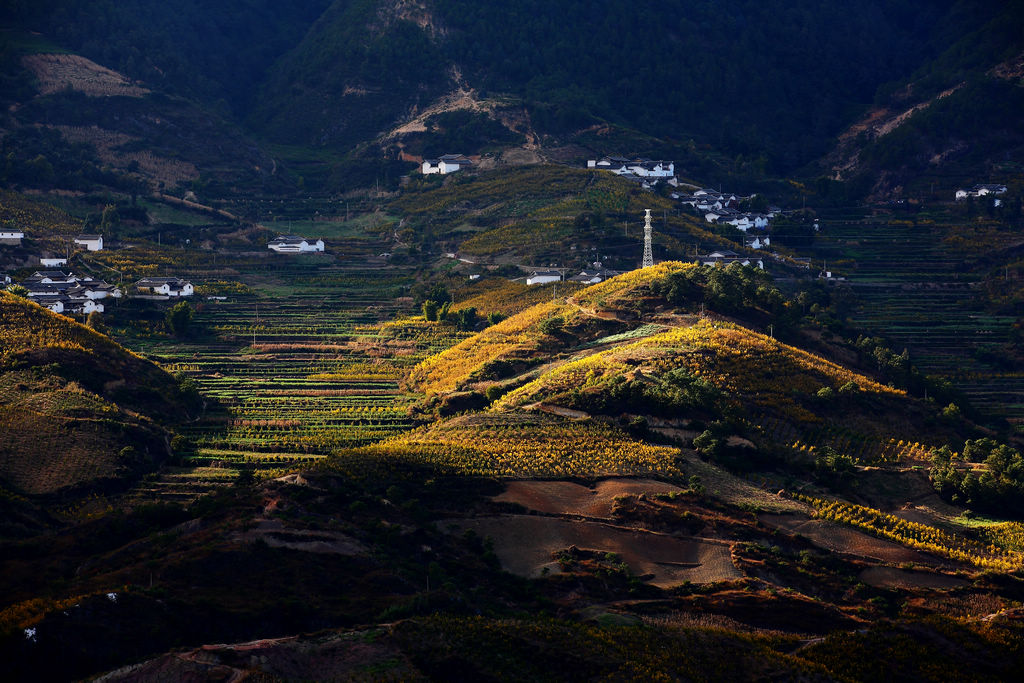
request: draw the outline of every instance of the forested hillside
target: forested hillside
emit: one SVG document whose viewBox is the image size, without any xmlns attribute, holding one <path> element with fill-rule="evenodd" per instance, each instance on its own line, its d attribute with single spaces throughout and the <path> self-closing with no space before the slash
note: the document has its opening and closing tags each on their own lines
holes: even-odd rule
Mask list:
<svg viewBox="0 0 1024 683">
<path fill-rule="evenodd" d="M 1022 38 L 1020 27 L 1024 24 L 1024 2 L 1013 0 L 1001 4 L 997 13 L 989 17 L 960 4 L 955 12 L 969 27 L 980 17 L 986 18 L 976 29 L 957 34 L 946 33 L 941 39 L 945 48 L 941 55 L 918 68 L 906 82 L 883 85 L 866 117 L 841 135 L 837 147 L 828 158 L 832 173 L 843 180 L 853 180 L 882 194 L 905 184 L 919 189 L 952 176 L 965 182 L 988 177 L 1008 178 L 1019 173 L 1018 159 L 1024 142 L 1024 133 L 1018 113 L 1024 105 Z"/>
<path fill-rule="evenodd" d="M 0 14 L 9 13 L 9 20 L 16 25 L 38 31 L 57 44 L 167 92 L 216 103 L 241 115 L 252 102 L 255 87 L 262 81 L 266 68 L 301 39 L 308 27 L 324 9 L 330 0 L 231 0 L 208 3 L 191 0 L 169 3 L 147 0 L 12 0 Z"/>
<path fill-rule="evenodd" d="M 680 149 L 690 144 L 744 159 L 762 172 L 789 173 L 826 152 L 837 134 L 865 111 L 880 93 L 893 92 L 914 73 L 946 72 L 978 62 L 978 31 L 994 19 L 1010 26 L 992 3 L 945 0 L 925 5 L 899 0 L 871 0 L 853 7 L 837 2 L 651 2 L 546 3 L 532 0 L 485 4 L 463 0 L 341 0 L 307 3 L 234 0 L 211 7 L 194 3 L 166 5 L 149 0 L 99 4 L 64 0 L 12 4 L 9 21 L 160 90 L 192 97 L 249 125 L 252 132 L 270 141 L 345 152 L 410 118 L 456 88 L 524 106 L 533 129 L 552 144 L 574 140 L 592 147 L 621 145 L 623 137 L 586 134 L 593 125 L 606 124 L 640 135 Z M 959 46 L 932 65 L 952 45 Z"/>
</svg>

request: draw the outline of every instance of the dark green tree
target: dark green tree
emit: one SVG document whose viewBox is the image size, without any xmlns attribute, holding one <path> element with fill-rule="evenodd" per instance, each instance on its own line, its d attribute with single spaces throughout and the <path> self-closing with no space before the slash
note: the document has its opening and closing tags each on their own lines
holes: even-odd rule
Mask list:
<svg viewBox="0 0 1024 683">
<path fill-rule="evenodd" d="M 182 301 L 173 306 L 167 313 L 165 320 L 167 327 L 172 334 L 180 337 L 186 334 L 191 324 L 194 312 L 190 304 L 186 301 Z"/>
<path fill-rule="evenodd" d="M 422 310 L 424 317 L 427 321 L 437 321 L 440 307 L 437 301 L 428 299 L 422 303 Z"/>
</svg>

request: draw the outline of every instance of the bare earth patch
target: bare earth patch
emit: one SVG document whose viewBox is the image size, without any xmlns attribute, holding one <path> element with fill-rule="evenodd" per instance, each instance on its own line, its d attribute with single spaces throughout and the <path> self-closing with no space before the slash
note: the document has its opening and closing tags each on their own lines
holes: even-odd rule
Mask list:
<svg viewBox="0 0 1024 683">
<path fill-rule="evenodd" d="M 726 543 L 699 539 L 685 539 L 663 534 L 626 529 L 595 522 L 577 521 L 538 516 L 480 517 L 459 523 L 461 529 L 471 529 L 480 536 L 492 539 L 496 554 L 507 571 L 525 577 L 540 577 L 547 570 L 553 573 L 560 572 L 560 567 L 553 559 L 553 553 L 573 546 L 590 551 L 615 553 L 627 564 L 632 572 L 658 587 L 667 588 L 687 582 L 708 583 L 737 579 L 743 576 L 732 563 L 730 546 Z"/>
<path fill-rule="evenodd" d="M 612 478 L 600 482 L 592 489 L 569 481 L 514 481 L 509 483 L 505 491 L 493 499 L 497 502 L 517 503 L 531 510 L 550 514 L 571 515 L 600 518 L 612 518 L 611 510 L 614 498 L 621 495 L 655 494 L 681 491 L 680 487 L 651 479 Z"/>
<path fill-rule="evenodd" d="M 893 567 L 870 567 L 860 572 L 860 580 L 871 586 L 881 588 L 912 589 L 948 589 L 962 587 L 970 584 L 966 580 L 951 576 L 911 570 L 905 570 Z"/>
<path fill-rule="evenodd" d="M 710 462 L 706 462 L 692 455 L 684 455 L 681 469 L 688 475 L 697 475 L 710 496 L 731 504 L 743 507 L 748 506 L 758 510 L 777 512 L 805 512 L 810 509 L 806 504 L 781 496 L 757 486 L 742 478 L 737 476 Z"/>
<path fill-rule="evenodd" d="M 859 556 L 868 559 L 888 563 L 912 562 L 927 565 L 945 564 L 935 557 L 909 549 L 901 545 L 823 520 L 811 519 L 803 515 L 784 515 L 764 514 L 759 516 L 759 520 L 768 527 L 785 530 L 805 536 L 815 544 L 827 550 Z"/>
<path fill-rule="evenodd" d="M 259 520 L 254 528 L 237 535 L 235 540 L 250 543 L 261 540 L 269 546 L 320 554 L 332 554 L 349 556 L 364 555 L 368 553 L 368 549 L 356 540 L 342 533 L 327 531 L 316 531 L 287 528 L 280 520 L 263 518 Z"/>
<path fill-rule="evenodd" d="M 133 83 L 123 75 L 78 55 L 56 54 L 36 54 L 23 57 L 22 62 L 36 76 L 40 93 L 44 95 L 55 93 L 68 87 L 84 94 L 97 97 L 114 96 L 140 97 L 151 92 Z"/>
</svg>

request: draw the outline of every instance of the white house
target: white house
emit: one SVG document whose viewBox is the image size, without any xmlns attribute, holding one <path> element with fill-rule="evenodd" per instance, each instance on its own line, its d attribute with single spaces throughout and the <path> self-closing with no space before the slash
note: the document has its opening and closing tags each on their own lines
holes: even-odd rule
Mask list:
<svg viewBox="0 0 1024 683">
<path fill-rule="evenodd" d="M 37 282 L 43 284 L 68 283 L 74 283 L 81 280 L 73 274 L 63 272 L 59 271 L 36 271 L 29 277 L 25 284 L 33 283 Z M 92 278 L 82 278 L 81 281 L 90 281 Z"/>
<path fill-rule="evenodd" d="M 63 312 L 74 314 L 88 314 L 93 312 L 104 313 L 104 305 L 91 299 L 85 299 L 71 298 L 63 300 Z"/>
<path fill-rule="evenodd" d="M 40 305 L 45 307 L 55 313 L 64 313 L 64 305 L 62 299 L 58 297 L 46 300 L 36 300 Z"/>
<path fill-rule="evenodd" d="M 325 247 L 323 240 L 319 239 L 315 242 L 299 236 L 291 235 L 279 236 L 267 244 L 269 249 L 281 253 L 323 252 Z"/>
<path fill-rule="evenodd" d="M 180 278 L 172 277 L 151 277 L 149 278 L 144 278 L 136 283 L 135 287 L 138 292 L 147 294 L 160 295 L 171 297 L 188 297 L 194 294 L 194 286 L 189 282 Z"/>
<path fill-rule="evenodd" d="M 121 290 L 114 286 L 101 282 L 91 282 L 87 283 L 79 283 L 65 290 L 66 294 L 74 299 L 81 298 L 92 300 L 96 300 L 108 298 L 120 298 L 122 294 Z"/>
<path fill-rule="evenodd" d="M 708 215 L 719 215 L 716 222 L 720 224 L 729 224 L 744 232 L 748 231 L 751 228 L 763 229 L 767 227 L 769 222 L 767 217 L 759 214 L 751 214 L 729 213 L 729 209 L 725 209 L 718 212 L 709 213 Z"/>
<path fill-rule="evenodd" d="M 628 165 L 631 161 L 623 157 L 612 156 L 610 157 L 604 157 L 598 160 L 588 160 L 587 164 L 587 168 L 610 171 L 619 175 L 629 173 Z"/>
<path fill-rule="evenodd" d="M 631 175 L 646 178 L 674 178 L 674 162 L 668 161 L 653 161 L 649 159 L 628 159 L 623 157 L 612 156 L 587 161 L 587 168 L 601 170 L 606 170 L 621 175 Z"/>
<path fill-rule="evenodd" d="M 744 266 L 755 267 L 762 270 L 764 269 L 763 260 L 743 256 L 733 251 L 727 250 L 720 250 L 711 252 L 705 256 L 697 257 L 699 263 L 706 266 L 729 265 L 733 263 L 739 263 Z"/>
<path fill-rule="evenodd" d="M 10 276 L 4 273 L 0 273 L 0 284 L 6 285 L 11 284 L 12 280 L 11 280 Z"/>
<path fill-rule="evenodd" d="M 21 246 L 22 241 L 24 238 L 24 232 L 22 231 L 9 229 L 0 229 L 0 245 L 13 246 Z"/>
<path fill-rule="evenodd" d="M 526 285 L 544 284 L 554 282 L 562 281 L 562 273 L 556 270 L 542 270 L 540 271 L 534 271 L 526 278 Z"/>
<path fill-rule="evenodd" d="M 753 249 L 759 249 L 769 247 L 771 243 L 770 241 L 770 237 L 766 236 L 756 236 L 752 240 L 748 242 L 747 246 Z"/>
<path fill-rule="evenodd" d="M 453 173 L 472 164 L 472 161 L 463 155 L 459 154 L 446 154 L 437 159 L 424 159 L 422 166 L 422 174 L 446 174 Z"/>
<path fill-rule="evenodd" d="M 99 251 L 103 249 L 103 237 L 100 235 L 92 235 L 82 234 L 74 238 L 73 242 L 77 245 L 84 248 L 89 251 Z"/>
<path fill-rule="evenodd" d="M 718 223 L 731 225 L 744 232 L 746 232 L 753 224 L 749 216 L 742 214 L 723 217 L 719 219 Z"/>
<path fill-rule="evenodd" d="M 674 162 L 658 161 L 653 161 L 646 159 L 641 159 L 631 163 L 628 168 L 631 173 L 638 176 L 656 178 L 668 178 L 674 176 Z"/>
<path fill-rule="evenodd" d="M 964 189 L 958 189 L 955 194 L 955 200 L 960 201 L 969 198 L 981 197 L 993 194 L 1004 194 L 1009 190 L 1005 185 L 991 184 L 978 184 L 968 190 Z"/>
<path fill-rule="evenodd" d="M 40 258 L 40 265 L 46 267 L 59 267 L 67 265 L 68 259 L 66 258 Z"/>
<path fill-rule="evenodd" d="M 597 284 L 620 274 L 619 272 L 603 268 L 596 262 L 595 267 L 581 271 L 580 273 L 570 278 L 569 281 L 587 284 Z"/>
</svg>

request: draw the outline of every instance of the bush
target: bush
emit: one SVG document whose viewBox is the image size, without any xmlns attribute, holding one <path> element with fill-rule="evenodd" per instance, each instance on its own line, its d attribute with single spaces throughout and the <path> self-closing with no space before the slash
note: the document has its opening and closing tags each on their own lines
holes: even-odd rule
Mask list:
<svg viewBox="0 0 1024 683">
<path fill-rule="evenodd" d="M 105 328 L 103 324 L 101 314 L 97 311 L 93 311 L 88 314 L 86 322 L 86 326 L 96 331 L 101 333 L 105 332 Z"/>
<path fill-rule="evenodd" d="M 422 305 L 422 309 L 424 317 L 427 321 L 436 321 L 438 320 L 440 304 L 434 300 L 425 300 Z"/>
<path fill-rule="evenodd" d="M 194 313 L 190 304 L 186 301 L 181 301 L 171 308 L 168 312 L 165 319 L 167 327 L 172 334 L 179 337 L 185 335 L 191 323 Z"/>
<path fill-rule="evenodd" d="M 552 316 L 540 322 L 538 328 L 544 335 L 554 335 L 562 331 L 564 326 L 564 318 L 561 316 Z"/>
</svg>

